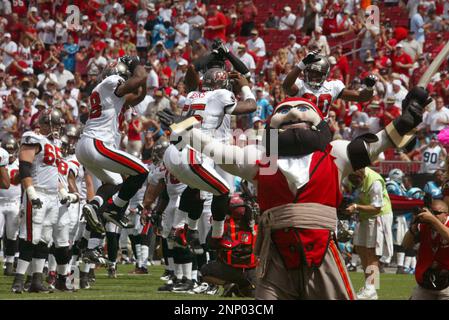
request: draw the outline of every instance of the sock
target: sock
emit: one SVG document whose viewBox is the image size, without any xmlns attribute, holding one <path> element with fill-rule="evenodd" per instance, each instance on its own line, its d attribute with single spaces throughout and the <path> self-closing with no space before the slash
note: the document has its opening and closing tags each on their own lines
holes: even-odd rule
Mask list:
<svg viewBox="0 0 449 320">
<path fill-rule="evenodd" d="M 169 257 L 168 259 L 168 263 L 167 270 L 172 271 L 174 271 L 175 267 L 174 260 L 173 262 L 173 257 Z"/>
<path fill-rule="evenodd" d="M 14 258 L 16 257 L 12 256 L 6 256 L 5 259 L 5 263 L 12 263 L 14 262 Z"/>
<path fill-rule="evenodd" d="M 192 280 L 197 281 L 198 281 L 198 270 L 192 270 Z"/>
<path fill-rule="evenodd" d="M 192 278 L 192 263 L 190 262 L 191 263 L 186 263 L 181 265 L 182 267 L 183 276 L 189 280 L 193 279 Z"/>
<path fill-rule="evenodd" d="M 356 266 L 357 266 L 357 264 L 359 257 L 357 254 L 352 254 L 351 259 L 351 265 Z"/>
<path fill-rule="evenodd" d="M 78 261 L 78 255 L 72 255 L 70 262 L 69 261 L 70 266 L 74 266 L 75 267 L 77 265 Z"/>
<path fill-rule="evenodd" d="M 417 260 L 416 257 L 411 257 L 411 262 L 410 266 L 412 269 L 416 269 Z"/>
<path fill-rule="evenodd" d="M 404 252 L 398 252 L 396 253 L 397 263 L 398 267 L 402 267 L 404 266 L 404 262 L 405 254 Z"/>
<path fill-rule="evenodd" d="M 404 269 L 410 268 L 411 262 L 412 257 L 408 256 L 406 257 L 405 258 L 403 267 L 406 268 Z"/>
<path fill-rule="evenodd" d="M 18 261 L 16 269 L 16 273 L 24 275 L 27 271 L 28 268 L 30 264 L 30 262 L 25 260 L 19 259 L 18 260 Z"/>
<path fill-rule="evenodd" d="M 84 263 L 82 267 L 81 269 L 80 267 L 80 271 L 83 272 L 88 273 L 90 270 L 90 264 L 88 263 Z"/>
<path fill-rule="evenodd" d="M 94 263 L 91 263 L 89 266 L 91 267 L 88 269 L 92 269 L 95 270 L 96 266 Z"/>
<path fill-rule="evenodd" d="M 115 195 L 113 198 L 113 203 L 117 206 L 121 208 L 122 208 L 129 202 L 118 197 L 118 195 Z"/>
<path fill-rule="evenodd" d="M 93 249 L 97 247 L 101 244 L 102 240 L 103 239 L 95 238 L 90 238 L 88 241 L 88 243 L 87 248 L 89 249 Z"/>
<path fill-rule="evenodd" d="M 224 228 L 224 221 L 217 221 L 213 220 L 212 223 L 212 238 L 220 238 L 223 236 Z"/>
<path fill-rule="evenodd" d="M 42 273 L 44 268 L 45 263 L 45 259 L 33 258 L 31 262 L 31 271 L 33 274 L 36 273 Z"/>
<path fill-rule="evenodd" d="M 177 279 L 182 279 L 183 275 L 183 268 L 181 264 L 174 264 L 174 269 L 175 275 Z"/>
<path fill-rule="evenodd" d="M 49 254 L 48 259 L 48 268 L 49 272 L 55 272 L 57 267 L 57 265 L 55 257 L 53 254 Z"/>
<path fill-rule="evenodd" d="M 117 259 L 118 251 L 118 246 L 119 234 L 111 232 L 106 232 L 107 246 L 107 252 L 108 260 L 111 262 L 115 263 Z"/>
<path fill-rule="evenodd" d="M 187 222 L 189 229 L 194 230 L 198 230 L 198 227 L 199 219 L 194 220 L 188 217 L 187 218 Z"/>
<path fill-rule="evenodd" d="M 142 267 L 146 268 L 146 264 L 148 260 L 149 252 L 149 247 L 145 245 L 141 245 L 141 255 Z"/>
<path fill-rule="evenodd" d="M 60 275 L 65 276 L 69 274 L 70 266 L 69 264 L 65 264 L 61 265 L 58 265 L 57 267 L 57 271 L 58 275 Z"/>
<path fill-rule="evenodd" d="M 142 257 L 141 246 L 140 244 L 136 244 L 136 258 L 137 266 L 140 268 L 142 268 Z"/>
</svg>

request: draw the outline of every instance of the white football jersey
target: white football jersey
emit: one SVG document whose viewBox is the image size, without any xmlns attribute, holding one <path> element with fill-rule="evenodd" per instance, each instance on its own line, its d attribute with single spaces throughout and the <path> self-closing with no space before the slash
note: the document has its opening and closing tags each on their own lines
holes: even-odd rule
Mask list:
<svg viewBox="0 0 449 320">
<path fill-rule="evenodd" d="M 230 91 L 225 89 L 217 89 L 217 90 L 202 92 L 195 91 L 188 94 L 182 111 L 182 115 L 193 115 L 197 120 L 201 122 L 201 129 L 206 132 L 208 132 L 215 138 L 223 142 L 227 142 L 231 123 L 231 115 L 237 104 L 236 96 Z"/>
<path fill-rule="evenodd" d="M 73 164 L 73 168 L 76 168 L 77 172 L 74 171 L 74 172 L 76 179 L 76 183 L 78 191 L 80 195 L 80 199 L 86 199 L 87 197 L 87 191 L 84 178 L 85 177 L 84 168 L 78 161 L 75 154 L 71 154 L 66 157 L 66 161 L 72 164 Z"/>
<path fill-rule="evenodd" d="M 115 91 L 118 86 L 125 81 L 123 78 L 117 75 L 112 75 L 105 79 L 94 88 L 89 99 L 90 105 L 90 114 L 83 131 L 83 136 L 85 136 L 103 141 L 103 142 L 111 145 L 115 145 L 117 137 L 120 135 L 119 128 L 119 116 L 122 110 L 123 105 L 125 101 L 125 97 L 120 97 L 116 96 Z"/>
<path fill-rule="evenodd" d="M 20 181 L 18 184 L 14 184 L 13 181 L 14 176 L 18 173 L 19 169 L 19 161 L 17 158 L 12 164 L 8 164 L 6 167 L 11 181 L 10 187 L 7 189 L 0 189 L 0 198 L 3 199 L 16 200 L 20 198 L 21 196 L 21 186 Z"/>
<path fill-rule="evenodd" d="M 169 173 L 165 166 L 166 165 L 161 164 L 157 167 L 153 163 L 150 169 L 150 173 L 148 176 L 148 183 L 154 185 L 158 185 L 159 181 L 164 180 L 169 198 L 179 197 L 187 186 L 187 185 L 182 183 Z"/>
<path fill-rule="evenodd" d="M 79 166 L 77 165 L 72 161 L 68 161 L 68 159 L 61 159 L 59 160 L 58 169 L 58 174 L 59 180 L 61 184 L 64 189 L 69 190 L 68 181 L 69 173 L 72 171 L 76 179 L 79 173 Z"/>
<path fill-rule="evenodd" d="M 438 146 L 432 147 L 434 148 L 428 147 L 422 151 L 422 158 L 421 173 L 434 173 L 437 169 L 441 169 L 443 167 L 442 166 L 440 162 L 440 155 L 442 151 L 441 147 L 437 145 Z"/>
<path fill-rule="evenodd" d="M 3 167 L 8 165 L 9 161 L 9 153 L 4 149 L 0 147 L 0 167 Z"/>
<path fill-rule="evenodd" d="M 58 164 L 61 157 L 60 149 L 53 144 L 48 138 L 32 131 L 27 131 L 22 135 L 21 144 L 27 145 L 39 145 L 41 150 L 36 154 L 32 166 L 32 174 L 33 186 L 37 189 L 54 193 L 58 192 Z"/>
<path fill-rule="evenodd" d="M 302 79 L 297 78 L 294 84 L 300 89 L 296 95 L 297 97 L 301 97 L 307 99 L 313 103 L 318 106 L 324 116 L 327 116 L 332 102 L 334 102 L 345 88 L 345 86 L 343 82 L 339 80 L 325 81 L 322 85 L 318 90 L 312 88 Z"/>
</svg>

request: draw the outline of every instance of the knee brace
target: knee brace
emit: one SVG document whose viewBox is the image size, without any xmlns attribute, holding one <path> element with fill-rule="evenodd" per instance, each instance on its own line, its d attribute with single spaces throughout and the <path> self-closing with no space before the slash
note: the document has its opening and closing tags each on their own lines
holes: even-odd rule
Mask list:
<svg viewBox="0 0 449 320">
<path fill-rule="evenodd" d="M 55 248 L 55 252 L 54 253 L 55 259 L 58 265 L 61 265 L 68 264 L 70 260 L 70 252 L 69 247 L 61 247 L 59 248 Z"/>
<path fill-rule="evenodd" d="M 229 211 L 229 199 L 230 199 L 228 194 L 224 194 L 226 195 L 213 196 L 211 207 L 212 216 L 215 221 L 222 221 L 224 220 L 226 215 Z"/>
<path fill-rule="evenodd" d="M 184 211 L 188 213 L 188 217 L 193 220 L 197 220 L 200 218 L 203 211 L 204 204 L 204 200 L 201 199 L 200 194 L 200 190 L 187 187 L 182 194 L 180 198 L 179 210 Z"/>
<path fill-rule="evenodd" d="M 49 248 L 47 244 L 43 242 L 39 242 L 38 244 L 34 246 L 33 258 L 40 259 L 47 259 L 48 257 L 49 252 Z"/>
<path fill-rule="evenodd" d="M 33 256 L 34 246 L 31 242 L 20 238 L 19 241 L 19 250 L 20 254 L 19 255 L 19 259 L 26 261 L 31 261 Z"/>
<path fill-rule="evenodd" d="M 17 251 L 18 240 L 14 240 L 6 239 L 5 248 L 5 255 L 8 256 L 14 256 Z"/>
<path fill-rule="evenodd" d="M 173 249 L 173 257 L 174 263 L 179 264 L 184 264 L 192 262 L 193 255 L 192 254 L 190 250 L 186 248 L 176 247 L 174 248 Z"/>
</svg>

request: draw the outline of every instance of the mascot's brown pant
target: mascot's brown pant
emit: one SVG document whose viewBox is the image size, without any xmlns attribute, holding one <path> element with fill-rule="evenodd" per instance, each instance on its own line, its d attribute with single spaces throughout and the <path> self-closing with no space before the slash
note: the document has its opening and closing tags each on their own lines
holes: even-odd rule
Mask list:
<svg viewBox="0 0 449 320">
<path fill-rule="evenodd" d="M 289 300 L 293 299 L 338 300 L 352 300 L 356 298 L 350 279 L 343 260 L 334 241 L 331 240 L 323 261 L 319 268 L 310 268 L 303 266 L 297 269 L 288 270 L 285 266 L 283 260 L 274 244 L 270 245 L 268 259 L 269 259 L 264 277 L 257 280 L 255 298 L 259 300 Z"/>
</svg>

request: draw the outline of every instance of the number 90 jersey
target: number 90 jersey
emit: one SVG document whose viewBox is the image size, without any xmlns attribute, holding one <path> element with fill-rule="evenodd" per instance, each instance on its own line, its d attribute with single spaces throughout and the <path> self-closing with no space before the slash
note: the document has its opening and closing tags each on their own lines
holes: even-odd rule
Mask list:
<svg viewBox="0 0 449 320">
<path fill-rule="evenodd" d="M 334 102 L 345 88 L 345 86 L 341 80 L 324 81 L 323 85 L 317 90 L 312 88 L 302 79 L 298 78 L 295 82 L 295 85 L 300 89 L 296 95 L 297 97 L 301 97 L 306 99 L 318 106 L 323 115 L 323 116 L 327 116 L 332 102 Z"/>
<path fill-rule="evenodd" d="M 29 131 L 22 134 L 21 145 L 39 145 L 40 150 L 35 156 L 32 166 L 32 174 L 33 186 L 38 189 L 52 193 L 56 193 L 58 190 L 58 170 L 59 160 L 61 157 L 60 149 L 57 147 L 45 136 Z"/>
<path fill-rule="evenodd" d="M 107 144 L 115 145 L 117 135 L 119 135 L 119 120 L 118 118 L 125 101 L 125 97 L 118 97 L 115 93 L 116 88 L 125 80 L 116 74 L 108 77 L 98 84 L 93 90 L 89 99 L 90 105 L 90 114 L 83 131 L 83 136 L 85 136 L 102 141 Z"/>
<path fill-rule="evenodd" d="M 194 116 L 197 120 L 201 122 L 201 129 L 204 131 L 210 132 L 213 137 L 223 142 L 225 142 L 227 138 L 226 134 L 230 128 L 231 120 L 230 116 L 234 110 L 237 104 L 237 101 L 234 94 L 230 91 L 225 89 L 217 89 L 217 90 L 202 92 L 192 92 L 188 94 L 182 111 L 182 116 Z"/>
</svg>

